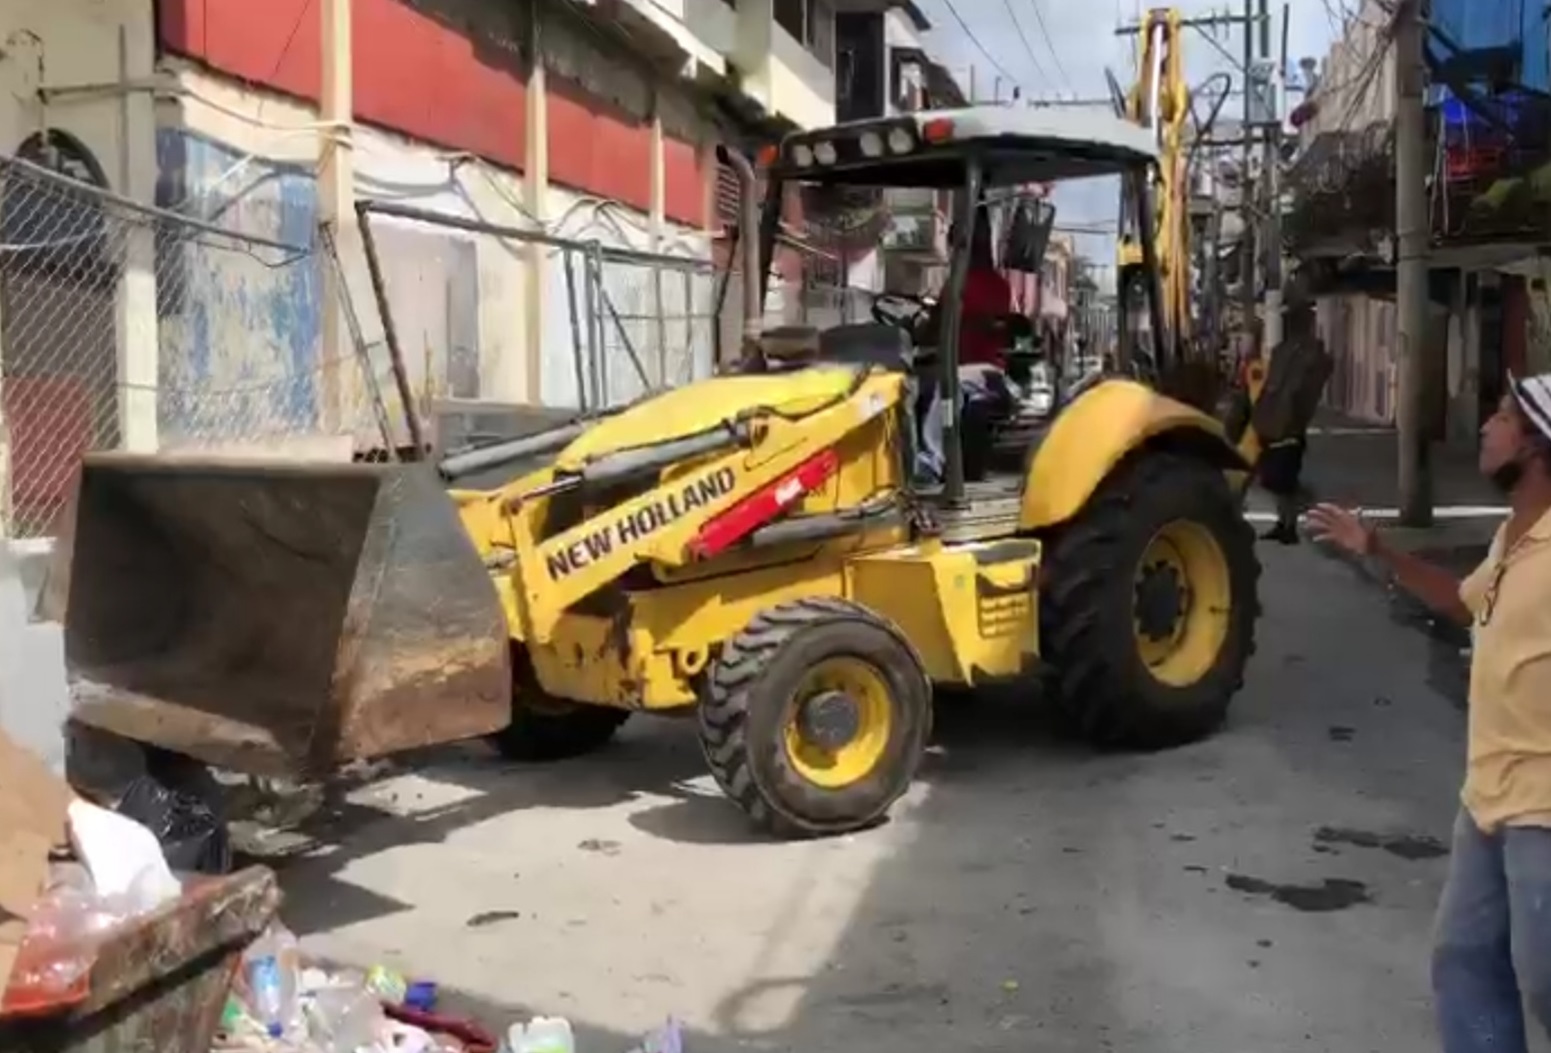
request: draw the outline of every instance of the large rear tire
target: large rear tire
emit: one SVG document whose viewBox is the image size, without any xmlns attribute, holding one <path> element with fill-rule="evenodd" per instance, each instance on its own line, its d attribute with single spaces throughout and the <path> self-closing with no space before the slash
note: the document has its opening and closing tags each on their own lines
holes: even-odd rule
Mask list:
<svg viewBox="0 0 1551 1053">
<path fill-rule="evenodd" d="M 1107 479 L 1077 518 L 1050 541 L 1040 602 L 1045 658 L 1054 671 L 1061 710 L 1084 737 L 1101 746 L 1147 749 L 1165 748 L 1202 738 L 1221 726 L 1255 647 L 1259 569 L 1253 534 L 1223 473 L 1200 459 L 1150 450 L 1132 458 Z"/>
<path fill-rule="evenodd" d="M 630 716 L 630 710 L 579 703 L 553 697 L 540 687 L 525 654 L 513 653 L 513 676 L 512 719 L 507 727 L 491 736 L 491 741 L 506 759 L 525 761 L 550 761 L 568 759 L 590 753 L 605 746 Z"/>
<path fill-rule="evenodd" d="M 698 712 L 702 746 L 715 781 L 760 827 L 782 836 L 820 836 L 847 832 L 875 825 L 910 786 L 924 754 L 931 728 L 931 688 L 920 660 L 899 630 L 859 605 L 836 599 L 814 597 L 766 609 L 724 647 L 713 669 Z"/>
</svg>

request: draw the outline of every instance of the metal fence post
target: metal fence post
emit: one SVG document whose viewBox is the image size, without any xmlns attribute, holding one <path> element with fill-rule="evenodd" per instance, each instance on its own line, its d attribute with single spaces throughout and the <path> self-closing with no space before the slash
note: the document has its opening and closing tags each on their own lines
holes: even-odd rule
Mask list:
<svg viewBox="0 0 1551 1053">
<path fill-rule="evenodd" d="M 584 411 L 589 410 L 588 381 L 588 353 L 584 345 L 576 297 L 577 293 L 575 279 L 574 250 L 568 246 L 560 250 L 563 257 L 569 319 L 572 338 L 572 359 L 576 383 L 576 394 L 579 408 Z"/>
</svg>

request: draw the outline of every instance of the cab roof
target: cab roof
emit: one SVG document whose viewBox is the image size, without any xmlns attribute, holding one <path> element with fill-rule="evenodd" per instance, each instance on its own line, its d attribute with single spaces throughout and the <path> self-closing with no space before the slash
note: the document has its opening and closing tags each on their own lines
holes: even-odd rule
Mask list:
<svg viewBox="0 0 1551 1053">
<path fill-rule="evenodd" d="M 1157 147 L 1148 129 L 1097 108 L 984 106 L 922 111 L 895 117 L 855 121 L 789 135 L 782 142 L 775 173 L 783 178 L 842 185 L 912 187 L 952 189 L 963 184 L 967 159 L 975 151 L 984 158 L 986 187 L 1011 186 L 1115 174 L 1157 161 Z"/>
</svg>

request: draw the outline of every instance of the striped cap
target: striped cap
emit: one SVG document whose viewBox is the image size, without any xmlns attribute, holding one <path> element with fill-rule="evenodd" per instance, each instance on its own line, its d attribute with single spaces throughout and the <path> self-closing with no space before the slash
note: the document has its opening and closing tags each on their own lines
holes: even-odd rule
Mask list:
<svg viewBox="0 0 1551 1053">
<path fill-rule="evenodd" d="M 1546 439 L 1551 440 L 1551 374 L 1540 374 L 1520 379 L 1510 373 L 1508 379 L 1510 388 L 1518 405 L 1532 424 Z"/>
</svg>

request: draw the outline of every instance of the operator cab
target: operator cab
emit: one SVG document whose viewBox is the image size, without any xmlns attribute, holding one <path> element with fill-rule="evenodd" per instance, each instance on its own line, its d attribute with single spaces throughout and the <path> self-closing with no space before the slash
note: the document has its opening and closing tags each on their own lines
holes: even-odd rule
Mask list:
<svg viewBox="0 0 1551 1053">
<path fill-rule="evenodd" d="M 836 317 L 827 327 L 782 326 L 759 333 L 748 368 L 767 370 L 791 369 L 822 362 L 905 371 L 915 378 L 915 491 L 944 510 L 983 519 L 987 502 L 1007 505 L 1006 513 L 1015 517 L 1029 456 L 1048 417 L 1060 411 L 1063 393 L 1044 393 L 1047 415 L 1033 414 L 1035 370 L 1042 358 L 1032 321 L 995 290 L 1000 271 L 1039 271 L 1049 230 L 1048 212 L 1043 226 L 1014 221 L 995 239 L 993 224 L 1029 202 L 1028 187 L 1067 180 L 1121 175 L 1140 215 L 1147 215 L 1148 168 L 1156 163 L 1156 148 L 1148 130 L 1116 116 L 1041 108 L 981 106 L 854 122 L 788 136 L 767 159 L 767 188 L 759 223 L 758 300 L 766 304 L 787 187 L 796 184 L 819 202 L 838 199 L 859 211 L 887 209 L 890 190 L 926 191 L 952 198 L 946 276 L 932 297 L 910 289 L 887 289 L 874 295 L 869 322 Z M 1135 284 L 1120 289 L 1121 367 L 1161 364 L 1163 343 L 1156 280 L 1144 282 L 1155 345 L 1151 356 L 1125 331 Z"/>
</svg>

